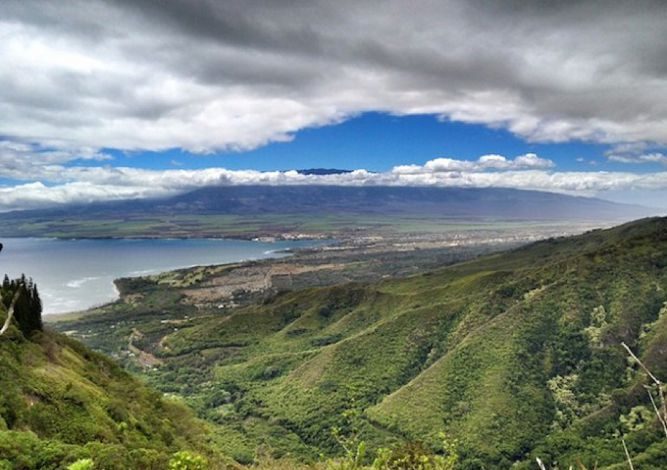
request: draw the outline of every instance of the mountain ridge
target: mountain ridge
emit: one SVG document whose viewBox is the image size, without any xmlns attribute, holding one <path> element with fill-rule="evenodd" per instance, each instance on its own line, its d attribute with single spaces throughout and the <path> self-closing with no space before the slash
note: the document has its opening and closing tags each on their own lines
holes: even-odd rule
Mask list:
<svg viewBox="0 0 667 470">
<path fill-rule="evenodd" d="M 423 236 L 433 238 L 446 238 L 453 228 L 472 224 L 481 229 L 476 235 L 500 230 L 503 224 L 512 224 L 524 235 L 534 236 L 538 232 L 550 232 L 556 223 L 562 226 L 561 233 L 576 233 L 593 226 L 608 225 L 657 214 L 658 210 L 597 199 L 544 192 L 497 188 L 452 188 L 373 186 L 250 186 L 239 185 L 206 187 L 167 198 L 100 202 L 0 214 L 0 236 L 9 237 L 99 238 L 239 238 L 249 239 L 265 237 L 282 238 L 326 238 L 349 239 L 380 235 L 401 240 Z"/>
<path fill-rule="evenodd" d="M 174 213 L 262 214 L 275 212 L 304 213 L 336 211 L 352 213 L 404 213 L 408 211 L 458 217 L 473 216 L 525 218 L 591 218 L 639 216 L 650 214 L 653 209 L 635 205 L 618 203 L 602 199 L 540 191 L 503 188 L 448 188 L 391 186 L 283 185 L 238 185 L 234 186 L 211 186 L 164 198 L 138 199 L 92 203 L 42 209 L 36 209 L 0 214 L 0 219 L 22 218 L 27 216 L 74 215 L 120 211 L 129 214 L 148 211 Z M 476 203 L 485 207 L 472 207 Z"/>
</svg>

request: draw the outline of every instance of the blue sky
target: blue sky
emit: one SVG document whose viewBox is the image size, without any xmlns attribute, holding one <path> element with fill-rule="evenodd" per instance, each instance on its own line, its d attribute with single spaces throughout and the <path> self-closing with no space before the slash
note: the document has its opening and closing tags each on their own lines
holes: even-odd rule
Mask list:
<svg viewBox="0 0 667 470">
<path fill-rule="evenodd" d="M 439 156 L 470 160 L 489 154 L 499 154 L 510 157 L 528 153 L 535 153 L 554 161 L 560 170 L 590 170 L 593 165 L 606 170 L 627 170 L 629 165 L 610 162 L 603 154 L 610 146 L 593 143 L 574 142 L 560 143 L 531 143 L 503 129 L 494 129 L 487 126 L 448 121 L 431 115 L 401 116 L 371 112 L 350 118 L 342 123 L 296 131 L 291 141 L 272 143 L 250 151 L 229 151 L 206 154 L 195 154 L 177 149 L 158 152 L 122 152 L 106 149 L 114 158 L 113 165 L 156 169 L 188 168 L 197 169 L 218 166 L 234 170 L 253 169 L 264 171 L 314 168 L 363 169 L 380 172 L 391 170 L 395 165 L 422 164 Z M 651 166 L 633 165 L 637 171 L 651 171 Z M 77 162 L 90 166 L 90 161 Z"/>
</svg>

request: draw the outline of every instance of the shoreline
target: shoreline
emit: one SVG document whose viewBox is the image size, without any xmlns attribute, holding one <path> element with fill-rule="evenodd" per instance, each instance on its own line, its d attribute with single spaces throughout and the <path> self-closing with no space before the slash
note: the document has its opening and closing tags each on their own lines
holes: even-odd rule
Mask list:
<svg viewBox="0 0 667 470">
<path fill-rule="evenodd" d="M 82 309 L 63 312 L 46 313 L 42 316 L 46 323 L 53 323 L 65 319 L 55 317 L 80 317 L 90 311 L 112 305 L 120 301 L 125 294 L 119 286 L 119 281 L 145 278 L 154 276 L 158 276 L 201 268 L 201 269 L 212 268 L 223 268 L 237 265 L 242 266 L 265 261 L 269 262 L 295 256 L 300 252 L 317 251 L 324 246 L 330 246 L 338 241 L 332 237 L 326 240 L 320 239 L 278 240 L 273 241 L 236 239 L 187 238 L 183 239 L 169 238 L 161 238 L 157 240 L 186 241 L 190 240 L 211 241 L 240 241 L 267 244 L 281 242 L 324 242 L 328 241 L 332 243 L 316 243 L 312 245 L 301 247 L 289 247 L 272 250 L 266 250 L 256 257 L 247 257 L 234 261 L 207 264 L 197 263 L 181 266 L 172 266 L 165 268 L 151 269 L 144 273 L 136 273 L 113 278 L 111 282 L 114 291 L 113 298 L 94 304 Z M 53 238 L 29 237 L 33 240 L 56 240 Z M 123 240 L 126 238 L 106 238 L 103 240 Z M 147 238 L 143 239 L 129 239 L 146 241 L 154 239 Z M 68 241 L 90 240 L 76 238 Z M 16 239 L 27 239 L 28 237 L 17 237 Z"/>
</svg>

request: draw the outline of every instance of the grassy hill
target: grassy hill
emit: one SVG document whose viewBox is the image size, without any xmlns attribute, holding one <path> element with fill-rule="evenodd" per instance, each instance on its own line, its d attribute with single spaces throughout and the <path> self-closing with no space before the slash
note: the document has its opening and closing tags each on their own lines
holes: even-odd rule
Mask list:
<svg viewBox="0 0 667 470">
<path fill-rule="evenodd" d="M 116 363 L 76 341 L 56 333 L 36 331 L 27 338 L 13 325 L 0 339 L 0 469 L 62 469 L 80 459 L 92 458 L 96 468 L 113 469 L 164 469 L 177 451 L 188 451 L 205 457 L 211 468 L 222 468 L 225 459 L 216 449 L 215 436 L 210 425 L 195 418 L 192 411 L 176 400 L 167 400 L 119 367 Z"/>
<path fill-rule="evenodd" d="M 369 284 L 352 284 L 282 293 L 262 303 L 182 323 L 167 334 L 147 335 L 141 344 L 163 362 L 145 374 L 150 382 L 165 391 L 181 394 L 222 431 L 225 452 L 242 461 L 250 461 L 258 446 L 270 447 L 276 455 L 290 454 L 306 460 L 342 451 L 331 430 L 366 441 L 371 448 L 416 441 L 436 449 L 441 431 L 458 444 L 462 468 L 533 468 L 536 456 L 565 468 L 580 461 L 589 467 L 623 468 L 624 454 L 620 439 L 624 437 L 637 468 L 658 468 L 667 458 L 667 442 L 657 423 L 645 388 L 647 377 L 622 349 L 621 342 L 627 343 L 659 377 L 667 378 L 667 218 L 653 218 L 569 238 L 547 240 L 501 254 L 484 257 L 406 279 Z M 87 331 L 109 325 L 84 319 Z M 78 329 L 77 320 L 58 324 L 61 329 Z"/>
</svg>

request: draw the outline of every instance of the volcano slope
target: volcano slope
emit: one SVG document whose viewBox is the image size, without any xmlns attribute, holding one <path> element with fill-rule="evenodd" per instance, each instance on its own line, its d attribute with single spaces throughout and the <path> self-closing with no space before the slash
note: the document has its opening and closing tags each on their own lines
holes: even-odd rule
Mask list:
<svg viewBox="0 0 667 470">
<path fill-rule="evenodd" d="M 667 458 L 667 443 L 643 385 L 650 383 L 641 368 L 629 358 L 620 343 L 625 342 L 658 377 L 667 378 L 667 218 L 651 218 L 570 238 L 552 239 L 408 278 L 371 284 L 350 284 L 282 293 L 266 301 L 187 324 L 147 346 L 164 363 L 148 373 L 149 381 L 163 390 L 185 394 L 206 418 L 221 425 L 227 452 L 241 461 L 251 458 L 258 444 L 306 459 L 342 451 L 330 430 L 366 441 L 370 448 L 414 441 L 436 448 L 442 432 L 458 443 L 463 468 L 533 468 L 536 456 L 565 468 L 578 462 L 600 468 L 624 468 L 623 436 L 637 468 L 658 468 Z"/>
</svg>

